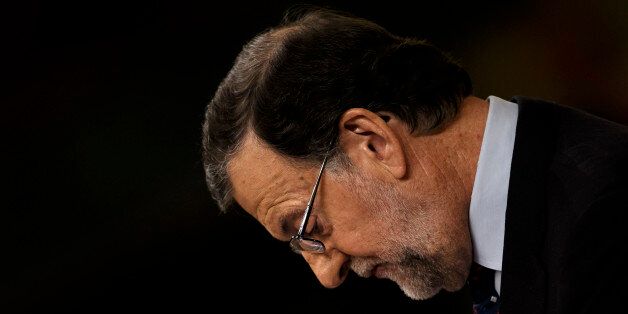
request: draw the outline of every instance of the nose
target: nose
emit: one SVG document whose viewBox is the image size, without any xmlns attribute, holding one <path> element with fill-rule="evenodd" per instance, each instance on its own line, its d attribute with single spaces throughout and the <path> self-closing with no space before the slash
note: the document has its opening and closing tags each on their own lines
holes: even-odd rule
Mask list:
<svg viewBox="0 0 628 314">
<path fill-rule="evenodd" d="M 334 288 L 343 283 L 347 275 L 349 267 L 349 256 L 336 249 L 328 249 L 326 252 L 319 254 L 307 252 L 303 252 L 302 254 L 322 285 L 327 288 Z"/>
</svg>

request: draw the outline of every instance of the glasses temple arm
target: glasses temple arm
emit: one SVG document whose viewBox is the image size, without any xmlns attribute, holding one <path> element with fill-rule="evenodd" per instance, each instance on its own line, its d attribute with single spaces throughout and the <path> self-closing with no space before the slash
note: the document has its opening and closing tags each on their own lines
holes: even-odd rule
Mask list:
<svg viewBox="0 0 628 314">
<path fill-rule="evenodd" d="M 297 236 L 302 236 L 306 225 L 309 219 L 309 215 L 313 205 L 318 188 L 322 175 L 324 169 L 326 164 L 327 160 L 328 157 L 326 156 L 323 161 L 322 165 L 321 165 L 317 179 L 312 191 L 310 198 L 306 207 L 305 211 Z"/>
</svg>

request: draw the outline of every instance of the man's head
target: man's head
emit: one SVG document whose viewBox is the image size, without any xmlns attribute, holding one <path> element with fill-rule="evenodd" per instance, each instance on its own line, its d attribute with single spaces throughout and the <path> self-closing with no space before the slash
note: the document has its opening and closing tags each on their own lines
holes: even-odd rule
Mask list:
<svg viewBox="0 0 628 314">
<path fill-rule="evenodd" d="M 468 138 L 468 130 L 477 130 L 476 125 L 459 118 L 463 112 L 474 113 L 461 104 L 471 93 L 471 84 L 467 73 L 436 48 L 421 41 L 395 36 L 372 22 L 338 13 L 316 9 L 289 15 L 282 24 L 257 36 L 244 47 L 230 72 L 220 85 L 207 109 L 203 133 L 203 155 L 208 187 L 223 211 L 235 201 L 260 222 L 276 238 L 287 241 L 296 233 L 321 161 L 330 156 L 305 233 L 324 243 L 326 250 L 321 255 L 304 251 L 303 255 L 325 287 L 335 287 L 342 282 L 349 267 L 362 276 L 374 275 L 394 280 L 411 298 L 420 299 L 430 297 L 441 289 L 456 290 L 464 284 L 471 258 L 467 211 L 473 174 L 467 165 L 475 158 L 476 141 Z"/>
</svg>

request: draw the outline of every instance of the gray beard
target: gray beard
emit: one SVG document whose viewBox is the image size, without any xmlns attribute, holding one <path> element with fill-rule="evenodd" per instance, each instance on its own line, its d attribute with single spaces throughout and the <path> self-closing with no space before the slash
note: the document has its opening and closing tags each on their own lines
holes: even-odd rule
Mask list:
<svg viewBox="0 0 628 314">
<path fill-rule="evenodd" d="M 406 295 L 412 299 L 419 300 L 423 300 L 431 297 L 438 293 L 442 288 L 444 284 L 444 271 L 440 265 L 436 258 L 431 258 L 423 257 L 407 249 L 403 251 L 401 258 L 397 261 L 386 260 L 378 258 L 364 258 L 360 257 L 352 258 L 350 264 L 350 268 L 358 275 L 366 278 L 371 276 L 373 270 L 377 265 L 386 264 L 385 278 L 389 279 L 395 282 Z"/>
<path fill-rule="evenodd" d="M 411 200 L 402 196 L 396 187 L 382 182 L 374 183 L 372 178 L 367 178 L 361 173 L 351 172 L 347 178 L 356 185 L 356 193 L 360 200 L 370 208 L 377 211 L 390 226 L 400 226 L 402 231 L 392 234 L 373 235 L 380 237 L 382 245 L 386 247 L 385 252 L 380 252 L 381 257 L 353 257 L 350 263 L 350 268 L 361 277 L 370 277 L 375 266 L 386 263 L 385 277 L 395 282 L 406 295 L 412 299 L 423 300 L 431 297 L 438 293 L 444 286 L 448 272 L 444 267 L 444 257 L 440 255 L 429 255 L 421 254 L 421 249 L 427 246 L 426 240 L 419 236 L 427 231 L 423 227 L 427 222 L 420 214 L 424 206 L 419 200 Z"/>
</svg>

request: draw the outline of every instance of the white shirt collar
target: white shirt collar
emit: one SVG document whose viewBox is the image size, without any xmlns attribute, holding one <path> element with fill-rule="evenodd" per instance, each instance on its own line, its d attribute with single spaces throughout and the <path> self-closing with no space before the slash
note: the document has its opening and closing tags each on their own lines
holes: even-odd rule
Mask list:
<svg viewBox="0 0 628 314">
<path fill-rule="evenodd" d="M 518 105 L 494 96 L 488 96 L 489 109 L 471 197 L 469 214 L 471 235 L 473 246 L 474 261 L 483 266 L 501 272 L 504 240 L 505 220 L 509 181 L 518 114 Z"/>
</svg>

